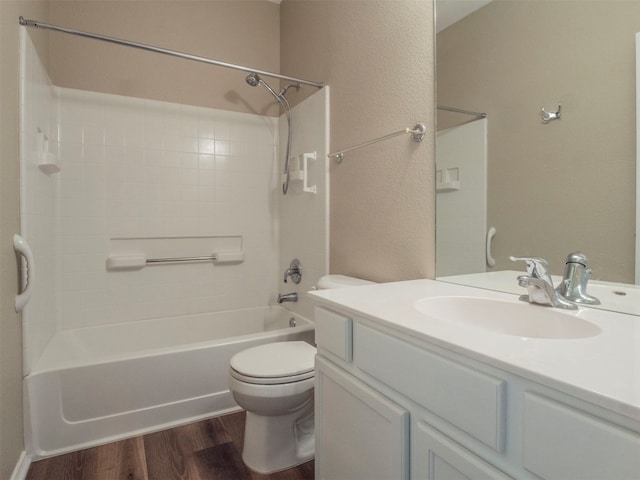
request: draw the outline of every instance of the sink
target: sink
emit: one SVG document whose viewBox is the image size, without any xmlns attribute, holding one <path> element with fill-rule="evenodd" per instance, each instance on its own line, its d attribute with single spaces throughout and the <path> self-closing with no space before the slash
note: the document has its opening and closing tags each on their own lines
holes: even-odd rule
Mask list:
<svg viewBox="0 0 640 480">
<path fill-rule="evenodd" d="M 502 334 L 523 337 L 554 339 L 574 339 L 591 337 L 597 335 L 602 331 L 599 327 L 577 316 L 547 307 L 529 304 L 529 303 L 477 297 L 453 296 L 445 297 L 430 297 L 418 300 L 414 305 L 415 309 L 429 317 L 440 321 Z"/>
</svg>

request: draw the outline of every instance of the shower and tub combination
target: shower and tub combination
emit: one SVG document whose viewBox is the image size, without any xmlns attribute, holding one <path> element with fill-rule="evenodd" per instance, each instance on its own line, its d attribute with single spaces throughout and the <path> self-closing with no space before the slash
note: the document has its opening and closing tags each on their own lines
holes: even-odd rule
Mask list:
<svg viewBox="0 0 640 480">
<path fill-rule="evenodd" d="M 178 53 L 187 59 L 234 68 L 247 72 L 246 83 L 264 86 L 283 108 L 282 118 L 276 118 L 54 87 L 23 28 L 21 32 L 21 234 L 31 245 L 33 263 L 23 269 L 33 294 L 23 312 L 26 432 L 28 455 L 43 457 L 185 423 L 239 409 L 228 387 L 229 359 L 244 349 L 269 343 L 298 340 L 313 344 L 312 306 L 303 296 L 328 269 L 327 191 L 328 89 L 317 83 Z M 276 297 L 283 289 L 282 273 L 296 257 L 305 268 L 301 284 L 295 286 L 299 301 L 279 304 Z M 21 19 L 22 26 L 37 26 L 168 54 L 176 53 L 148 46 Z M 285 96 L 288 88 L 311 84 L 320 90 L 291 109 Z M 313 192 L 303 189 L 296 171 L 303 157 L 315 187 Z M 277 93 L 262 77 L 277 78 L 291 83 Z M 286 119 L 288 131 L 280 137 L 279 127 Z M 304 228 L 291 229 L 302 220 Z"/>
</svg>

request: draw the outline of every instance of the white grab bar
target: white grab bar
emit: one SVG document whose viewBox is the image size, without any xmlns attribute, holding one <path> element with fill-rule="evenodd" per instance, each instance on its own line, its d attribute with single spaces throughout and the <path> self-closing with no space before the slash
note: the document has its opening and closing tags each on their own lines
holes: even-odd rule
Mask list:
<svg viewBox="0 0 640 480">
<path fill-rule="evenodd" d="M 487 233 L 486 246 L 486 260 L 487 266 L 491 267 L 495 267 L 496 262 L 492 254 L 492 241 L 496 233 L 496 229 L 492 226 Z"/>
<path fill-rule="evenodd" d="M 35 269 L 33 253 L 29 245 L 25 239 L 16 233 L 14 236 L 14 250 L 19 254 L 24 261 L 21 261 L 21 281 L 22 283 L 21 290 L 15 297 L 14 304 L 16 312 L 21 312 L 29 300 L 33 292 L 33 288 L 35 283 Z"/>
</svg>

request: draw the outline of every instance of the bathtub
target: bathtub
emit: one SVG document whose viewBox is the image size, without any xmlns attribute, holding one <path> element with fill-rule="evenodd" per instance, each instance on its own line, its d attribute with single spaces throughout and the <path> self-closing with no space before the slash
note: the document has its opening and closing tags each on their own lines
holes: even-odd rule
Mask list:
<svg viewBox="0 0 640 480">
<path fill-rule="evenodd" d="M 26 405 L 26 437 L 29 453 L 38 458 L 80 449 L 203 419 L 239 409 L 227 387 L 228 362 L 234 354 L 249 347 L 270 342 L 289 340 L 303 340 L 313 344 L 314 334 L 313 323 L 278 306 L 147 320 L 67 330 L 56 333 L 24 382 Z M 289 326 L 291 317 L 297 326 Z"/>
</svg>

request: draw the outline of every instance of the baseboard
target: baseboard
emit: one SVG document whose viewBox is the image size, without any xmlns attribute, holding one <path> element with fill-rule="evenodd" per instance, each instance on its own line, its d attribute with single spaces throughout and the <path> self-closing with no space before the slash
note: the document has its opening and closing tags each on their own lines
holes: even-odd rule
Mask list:
<svg viewBox="0 0 640 480">
<path fill-rule="evenodd" d="M 22 452 L 15 467 L 10 480 L 25 480 L 27 476 L 28 471 L 32 461 L 32 457 L 25 452 L 27 451 L 22 451 Z"/>
</svg>

